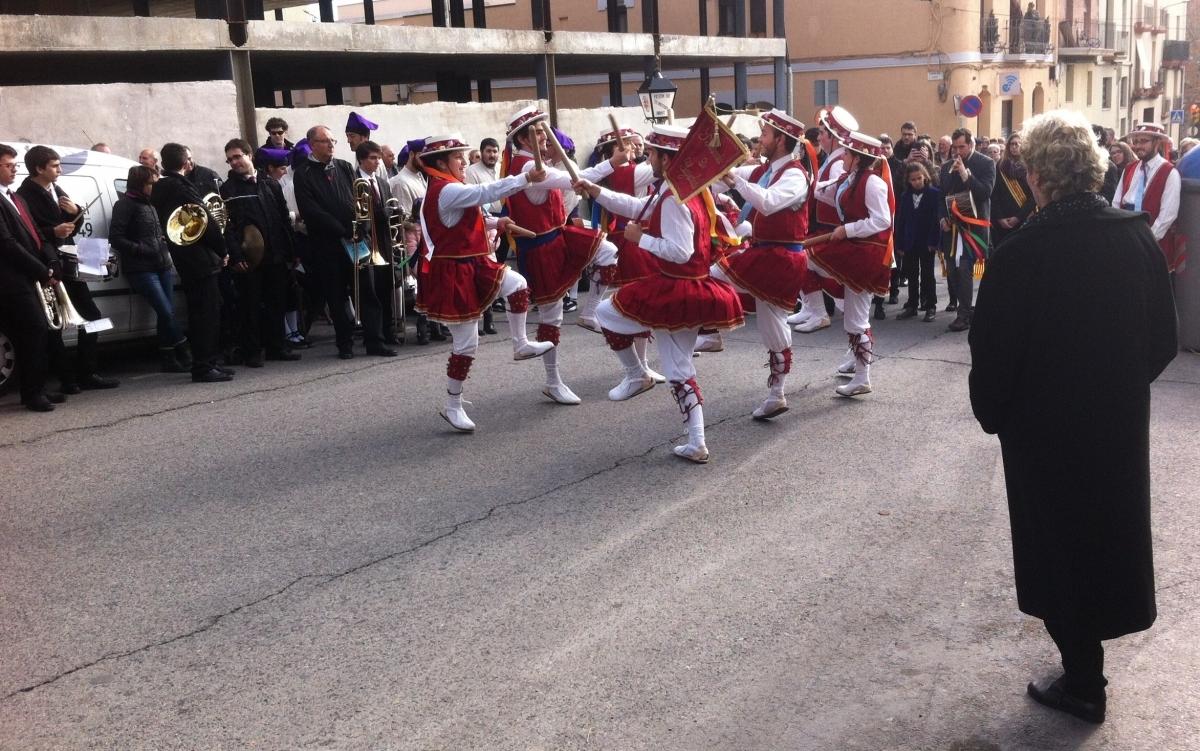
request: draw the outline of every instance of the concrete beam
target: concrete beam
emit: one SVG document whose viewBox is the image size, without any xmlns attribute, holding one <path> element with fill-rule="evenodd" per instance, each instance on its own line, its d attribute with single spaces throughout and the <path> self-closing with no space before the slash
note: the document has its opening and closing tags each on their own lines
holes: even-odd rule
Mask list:
<svg viewBox="0 0 1200 751">
<path fill-rule="evenodd" d="M 677 35 L 661 35 L 659 54 L 666 68 L 666 61 L 671 58 L 679 60 L 707 60 L 713 63 L 721 62 L 727 64 L 740 61 L 748 62 L 787 56 L 787 44 L 785 39 L 765 38 L 708 37 Z"/>
<path fill-rule="evenodd" d="M 227 23 L 220 20 L 70 16 L 0 16 L 0 48 L 6 52 L 83 52 L 90 53 L 158 51 L 210 51 L 235 49 L 229 39 Z"/>
<path fill-rule="evenodd" d="M 249 21 L 247 49 L 258 52 L 344 52 L 401 54 L 416 56 L 493 55 L 502 50 L 509 55 L 527 55 L 546 54 L 546 46 L 542 32 L 494 29 L 444 28 L 409 26 L 370 26 L 363 24 L 316 24 L 301 22 Z"/>
</svg>

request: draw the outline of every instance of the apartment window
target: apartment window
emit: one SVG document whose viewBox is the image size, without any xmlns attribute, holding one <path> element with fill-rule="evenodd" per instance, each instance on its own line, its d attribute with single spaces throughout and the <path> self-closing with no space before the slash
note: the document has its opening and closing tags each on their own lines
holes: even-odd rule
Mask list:
<svg viewBox="0 0 1200 751">
<path fill-rule="evenodd" d="M 814 81 L 814 105 L 818 107 L 831 106 L 839 105 L 839 88 L 837 79 L 828 79 Z"/>
<path fill-rule="evenodd" d="M 1142 123 L 1150 123 L 1155 122 L 1154 112 L 1155 112 L 1154 107 L 1147 107 L 1143 111 Z"/>
<path fill-rule="evenodd" d="M 1112 77 L 1104 77 L 1102 80 L 1102 109 L 1112 109 Z"/>
<path fill-rule="evenodd" d="M 1086 83 L 1087 87 L 1085 96 L 1086 100 L 1086 106 L 1092 106 L 1093 101 L 1094 76 L 1093 71 L 1089 70 L 1086 76 Z"/>
<path fill-rule="evenodd" d="M 749 6 L 750 14 L 750 28 L 749 30 L 752 35 L 761 35 L 765 36 L 767 33 L 767 5 L 766 0 L 750 0 Z"/>
<path fill-rule="evenodd" d="M 1074 102 L 1074 88 L 1075 66 L 1069 64 L 1065 66 L 1064 85 L 1064 101 L 1069 102 Z"/>
<path fill-rule="evenodd" d="M 736 36 L 736 9 L 735 0 L 718 0 L 718 36 Z"/>
<path fill-rule="evenodd" d="M 1013 116 L 1014 108 L 1012 99 L 1006 99 L 1001 101 L 1001 135 L 1006 139 L 1013 131 Z"/>
<path fill-rule="evenodd" d="M 1128 98 L 1129 80 L 1127 76 L 1120 79 L 1119 90 L 1119 106 L 1124 109 L 1128 104 Z"/>
</svg>

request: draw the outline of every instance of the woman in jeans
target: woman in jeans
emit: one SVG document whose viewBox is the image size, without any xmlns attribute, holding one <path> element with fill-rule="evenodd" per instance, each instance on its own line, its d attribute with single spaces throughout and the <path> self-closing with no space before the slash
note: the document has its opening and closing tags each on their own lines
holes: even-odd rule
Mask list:
<svg viewBox="0 0 1200 751">
<path fill-rule="evenodd" d="M 127 178 L 127 190 L 114 206 L 109 232 L 109 243 L 118 256 L 121 269 L 133 290 L 147 300 L 157 315 L 157 330 L 161 365 L 164 372 L 190 372 L 192 358 L 189 346 L 173 311 L 173 267 L 167 244 L 156 212 L 149 201 L 158 174 L 149 167 L 139 165 L 130 168 Z"/>
</svg>

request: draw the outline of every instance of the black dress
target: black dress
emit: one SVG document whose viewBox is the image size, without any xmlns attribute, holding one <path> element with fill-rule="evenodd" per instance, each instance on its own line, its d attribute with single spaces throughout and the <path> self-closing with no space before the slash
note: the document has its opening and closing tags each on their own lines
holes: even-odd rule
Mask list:
<svg viewBox="0 0 1200 751">
<path fill-rule="evenodd" d="M 1176 315 L 1165 259 L 1142 214 L 1112 208 L 1089 192 L 1047 205 L 994 251 L 982 280 L 969 338 L 972 360 L 970 393 L 973 411 L 985 432 L 999 434 L 1011 521 L 1018 605 L 1023 612 L 1095 639 L 1109 639 L 1148 628 L 1156 618 L 1150 520 L 1150 385 L 1177 354 Z M 1111 303 L 1104 316 L 1095 315 L 1095 299 Z"/>
</svg>

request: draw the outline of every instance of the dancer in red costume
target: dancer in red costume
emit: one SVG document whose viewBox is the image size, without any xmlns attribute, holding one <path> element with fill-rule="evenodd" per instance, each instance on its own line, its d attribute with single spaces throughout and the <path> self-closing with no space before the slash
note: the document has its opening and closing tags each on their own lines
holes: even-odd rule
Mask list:
<svg viewBox="0 0 1200 751">
<path fill-rule="evenodd" d="M 508 319 L 512 333 L 514 361 L 544 356 L 555 347 L 551 342 L 528 342 L 525 331 L 525 320 L 531 299 L 525 278 L 489 258 L 491 250 L 487 235 L 489 226 L 503 233 L 512 222 L 510 218 L 485 219 L 481 206 L 504 198 L 546 178 L 545 170 L 532 170 L 485 185 L 469 185 L 464 182 L 466 163 L 464 152 L 472 148 L 457 134 L 427 138 L 420 156 L 420 167 L 429 176 L 429 185 L 421 210 L 421 228 L 426 252 L 420 262 L 424 279 L 418 289 L 417 310 L 450 327 L 453 343 L 447 371 L 447 404 L 440 414 L 457 430 L 470 433 L 476 428 L 463 409 L 462 389 L 478 348 L 478 324 L 485 309 L 498 297 L 506 298 Z"/>
<path fill-rule="evenodd" d="M 879 169 L 887 163 L 882 161 L 882 145 L 879 140 L 858 132 L 852 132 L 839 139 L 846 150 L 844 155 L 845 173 L 833 184 L 817 186 L 817 198 L 836 210 L 840 223 L 827 243 L 807 247 L 810 270 L 844 286 L 844 326 L 849 338 L 848 360 L 838 368 L 838 375 L 853 376 L 850 382 L 835 389 L 840 396 L 855 396 L 871 392 L 870 371 L 873 349 L 873 336 L 870 329 L 870 314 L 872 295 L 888 294 L 892 255 L 891 241 L 894 206 L 890 176 L 881 176 Z"/>
<path fill-rule="evenodd" d="M 681 204 L 662 177 L 687 135 L 686 129 L 656 125 L 648 140 L 650 165 L 659 181 L 652 195 L 641 199 L 619 194 L 582 180 L 575 185 L 614 213 L 631 217 L 623 236 L 657 258 L 658 268 L 656 275 L 625 285 L 597 308 L 597 318 L 608 342 L 624 367 L 624 380 L 608 394 L 613 401 L 629 399 L 654 387 L 654 381 L 646 375 L 633 349 L 634 340 L 655 330 L 660 356 L 676 400 L 688 426 L 688 443 L 675 447 L 674 454 L 700 464 L 707 462 L 710 455 L 705 443 L 702 400 L 691 355 L 700 328 L 731 329 L 743 324 L 743 311 L 735 289 L 709 275 L 712 254 L 710 217 L 701 194 Z"/>
<path fill-rule="evenodd" d="M 607 267 L 616 265 L 617 248 L 597 231 L 567 224 L 561 190 L 571 190 L 571 177 L 568 172 L 546 166 L 546 179 L 509 197 L 506 204 L 508 214 L 518 225 L 535 233 L 535 238 L 515 238 L 517 266 L 528 282 L 533 301 L 538 306 L 539 322 L 536 341 L 558 344 L 563 320 L 563 295 L 576 284 L 586 266 Z M 541 126 L 549 116 L 532 106 L 517 112 L 508 122 L 508 140 L 515 152 L 506 165 L 505 175 L 516 175 L 535 168 L 534 149 L 547 162 L 546 135 Z M 571 405 L 580 404 L 581 400 L 564 384 L 560 374 L 557 346 L 543 357 L 547 381 L 541 393 L 557 403 Z M 580 177 L 589 180 L 601 180 L 612 174 L 614 169 L 625 163 L 625 153 L 618 150 L 610 160 L 579 172 Z M 598 283 L 591 292 L 601 298 L 608 288 Z"/>
<path fill-rule="evenodd" d="M 789 410 L 785 394 L 786 377 L 791 367 L 792 332 L 786 320 L 807 278 L 807 259 L 801 242 L 808 235 L 810 174 L 793 155 L 799 141 L 803 139 L 805 126 L 779 109 L 761 116 L 762 131 L 759 151 L 767 160 L 766 164 L 737 167 L 724 177 L 724 185 L 738 191 L 746 201 L 739 218 L 749 232 L 738 231 L 738 235 L 751 234 L 750 246 L 719 259 L 711 268 L 712 277 L 730 282 L 739 292 L 746 292 L 755 297 L 758 329 L 769 356 L 768 398 L 752 415 L 754 419 L 769 419 Z M 720 333 L 716 337 L 720 350 Z"/>
</svg>

